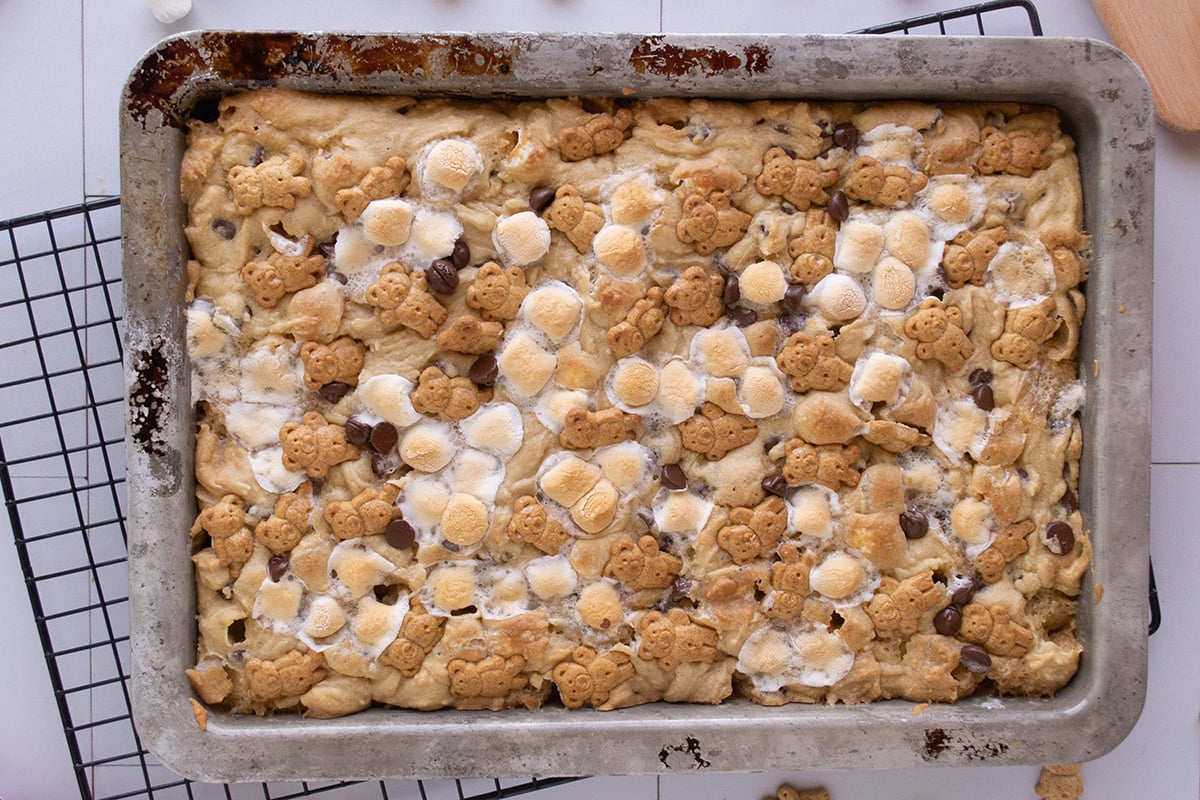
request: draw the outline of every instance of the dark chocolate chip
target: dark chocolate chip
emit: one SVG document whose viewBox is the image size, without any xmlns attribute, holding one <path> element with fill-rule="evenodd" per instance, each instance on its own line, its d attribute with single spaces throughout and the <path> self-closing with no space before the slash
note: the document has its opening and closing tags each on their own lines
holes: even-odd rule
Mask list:
<svg viewBox="0 0 1200 800">
<path fill-rule="evenodd" d="M 782 474 L 776 473 L 763 479 L 761 484 L 763 489 L 770 494 L 785 498 L 789 487 L 786 479 Z"/>
<path fill-rule="evenodd" d="M 409 547 L 414 543 L 416 538 L 415 531 L 409 522 L 400 518 L 392 520 L 388 525 L 384 534 L 386 542 L 392 547 L 398 549 L 403 549 Z"/>
<path fill-rule="evenodd" d="M 446 539 L 442 539 L 441 546 L 445 549 L 450 552 L 459 552 L 460 546 L 457 544 Z"/>
<path fill-rule="evenodd" d="M 844 222 L 848 219 L 850 207 L 848 199 L 841 189 L 832 192 L 826 206 L 826 210 L 833 219 L 839 223 Z"/>
<path fill-rule="evenodd" d="M 833 130 L 832 139 L 835 144 L 848 150 L 854 149 L 858 142 L 859 136 L 859 131 L 851 122 L 842 122 L 836 124 Z"/>
<path fill-rule="evenodd" d="M 498 364 L 494 353 L 486 353 L 478 358 L 469 368 L 468 376 L 472 382 L 482 387 L 490 387 L 494 385 L 499 375 Z"/>
<path fill-rule="evenodd" d="M 1023 468 L 1018 467 L 1017 471 L 1018 477 L 1023 481 L 1028 479 L 1029 476 L 1027 471 Z"/>
<path fill-rule="evenodd" d="M 347 384 L 340 382 L 332 382 L 322 386 L 317 390 L 317 394 L 323 399 L 332 404 L 339 402 L 352 388 Z"/>
<path fill-rule="evenodd" d="M 731 322 L 736 326 L 740 328 L 748 327 L 758 321 L 758 313 L 753 309 L 741 307 L 726 308 L 726 315 Z"/>
<path fill-rule="evenodd" d="M 723 295 L 723 299 L 726 306 L 732 306 L 739 302 L 741 297 L 739 280 L 737 275 L 730 274 L 725 277 Z"/>
<path fill-rule="evenodd" d="M 1059 501 L 1069 513 L 1072 513 L 1078 509 L 1078 499 L 1074 491 L 1067 487 Z"/>
<path fill-rule="evenodd" d="M 552 187 L 539 186 L 531 190 L 529 197 L 529 205 L 536 213 L 540 214 L 548 208 L 555 199 L 556 189 Z"/>
<path fill-rule="evenodd" d="M 457 271 L 465 268 L 470 262 L 470 251 L 469 247 L 464 240 L 460 238 L 456 241 L 449 259 Z"/>
<path fill-rule="evenodd" d="M 365 445 L 369 441 L 372 429 L 372 425 L 361 418 L 357 416 L 352 416 L 346 420 L 344 428 L 347 441 L 352 444 L 359 446 Z"/>
<path fill-rule="evenodd" d="M 900 515 L 900 525 L 906 538 L 909 539 L 919 539 L 926 535 L 929 526 L 927 516 L 922 512 L 915 509 L 908 509 Z"/>
<path fill-rule="evenodd" d="M 785 292 L 782 302 L 785 309 L 793 314 L 797 314 L 802 310 L 803 302 L 807 292 L 803 284 L 798 283 L 789 285 Z"/>
<path fill-rule="evenodd" d="M 661 483 L 670 490 L 685 490 L 688 486 L 688 481 L 686 475 L 678 463 L 664 465 L 661 472 Z"/>
<path fill-rule="evenodd" d="M 989 384 L 980 384 L 971 390 L 970 395 L 976 406 L 985 412 L 989 412 L 993 410 L 995 406 L 993 390 Z"/>
<path fill-rule="evenodd" d="M 951 598 L 952 602 L 959 607 L 964 606 L 971 602 L 978 588 L 978 584 L 974 578 L 969 578 L 967 582 L 954 591 Z"/>
<path fill-rule="evenodd" d="M 974 387 L 985 384 L 990 384 L 993 380 L 993 375 L 991 371 L 983 368 L 977 368 L 970 373 L 969 380 L 970 385 Z"/>
<path fill-rule="evenodd" d="M 336 240 L 337 236 L 335 232 L 333 240 L 328 242 L 324 242 L 318 245 L 318 251 L 328 259 L 333 259 L 336 251 Z"/>
<path fill-rule="evenodd" d="M 266 158 L 266 152 L 265 148 L 261 146 L 257 146 L 252 153 L 251 158 L 251 166 L 259 166 Z"/>
<path fill-rule="evenodd" d="M 985 674 L 990 670 L 992 663 L 990 655 L 981 647 L 971 644 L 965 644 L 960 651 L 960 664 L 973 674 Z"/>
<path fill-rule="evenodd" d="M 955 605 L 950 605 L 938 612 L 933 619 L 933 623 L 936 631 L 941 634 L 947 636 L 953 636 L 960 630 L 962 622 L 962 616 L 960 611 Z"/>
<path fill-rule="evenodd" d="M 226 240 L 232 240 L 235 236 L 237 232 L 236 226 L 229 220 L 222 218 L 215 218 L 211 224 L 212 229 L 222 238 Z"/>
<path fill-rule="evenodd" d="M 394 454 L 384 454 L 376 452 L 371 452 L 371 465 L 373 473 L 378 477 L 383 478 L 387 477 L 399 467 L 399 458 Z"/>
<path fill-rule="evenodd" d="M 288 568 L 289 564 L 289 559 L 286 555 L 276 555 L 270 557 L 268 564 L 268 570 L 272 581 L 277 582 L 280 580 Z"/>
<path fill-rule="evenodd" d="M 676 577 L 673 583 L 670 598 L 672 602 L 677 602 L 689 597 L 694 585 L 692 580 L 680 577 Z"/>
<path fill-rule="evenodd" d="M 1073 550 L 1075 543 L 1075 538 L 1070 525 L 1062 521 L 1054 521 L 1047 526 L 1044 536 L 1044 542 L 1048 550 L 1057 555 L 1065 555 Z"/>
<path fill-rule="evenodd" d="M 375 424 L 371 430 L 369 439 L 371 445 L 377 452 L 385 454 L 390 452 L 396 445 L 398 441 L 398 432 L 395 426 L 389 422 L 385 421 Z"/>
<path fill-rule="evenodd" d="M 436 259 L 425 272 L 427 284 L 432 292 L 445 295 L 451 293 L 458 287 L 458 273 L 453 263 L 448 259 Z"/>
<path fill-rule="evenodd" d="M 342 273 L 334 271 L 335 272 L 329 273 L 329 277 L 336 282 L 344 286 L 348 284 L 348 277 Z"/>
</svg>

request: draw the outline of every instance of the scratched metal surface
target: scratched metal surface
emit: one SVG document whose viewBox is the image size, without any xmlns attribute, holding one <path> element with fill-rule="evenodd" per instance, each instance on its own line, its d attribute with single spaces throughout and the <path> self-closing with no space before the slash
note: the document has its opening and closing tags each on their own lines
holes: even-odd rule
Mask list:
<svg viewBox="0 0 1200 800">
<path fill-rule="evenodd" d="M 1143 703 L 1146 671 L 1145 570 L 1148 551 L 1150 411 L 1139 397 L 1150 371 L 1153 114 L 1150 96 L 1142 77 L 1116 49 L 1088 40 L 929 37 L 588 35 L 384 35 L 205 32 L 165 40 L 135 70 L 123 96 L 122 141 L 123 229 L 130 399 L 128 466 L 134 709 L 142 739 L 163 762 L 185 776 L 216 780 L 547 774 L 650 773 L 690 764 L 720 771 L 1068 762 L 1094 757 L 1114 747 L 1134 723 Z M 1094 581 L 1104 586 L 1104 604 L 1081 603 L 1080 634 L 1088 653 L 1075 680 L 1053 699 L 978 698 L 913 714 L 909 702 L 893 701 L 850 707 L 654 704 L 605 713 L 557 708 L 495 713 L 378 709 L 336 720 L 210 716 L 207 733 L 198 732 L 185 706 L 191 690 L 183 674 L 194 655 L 194 599 L 176 588 L 192 581 L 186 530 L 191 523 L 193 426 L 181 307 L 187 277 L 178 173 L 186 116 L 223 92 L 265 84 L 317 91 L 489 97 L 577 95 L 971 99 L 1022 100 L 1060 108 L 1082 156 L 1087 228 L 1093 236 L 1093 260 L 1080 356 L 1088 397 L 1080 501 L 1094 534 Z"/>
</svg>

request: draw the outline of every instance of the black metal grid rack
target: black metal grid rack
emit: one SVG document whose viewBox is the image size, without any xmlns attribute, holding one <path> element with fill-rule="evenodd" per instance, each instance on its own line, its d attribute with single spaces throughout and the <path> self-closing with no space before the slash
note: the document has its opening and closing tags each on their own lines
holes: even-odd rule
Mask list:
<svg viewBox="0 0 1200 800">
<path fill-rule="evenodd" d="M 119 197 L 92 199 L 80 205 L 0 223 L 0 364 L 0 480 L 18 554 L 81 796 L 87 800 L 130 798 L 262 798 L 281 800 L 331 791 L 339 798 L 417 798 L 424 800 L 495 800 L 575 780 L 551 779 L 286 783 L 221 785 L 192 783 L 164 769 L 142 746 L 133 725 L 129 683 L 130 664 L 124 481 L 124 372 L 122 364 Z M 1042 34 L 1037 12 L 1029 0 L 1000 0 L 864 29 L 859 33 L 996 34 Z"/>
</svg>

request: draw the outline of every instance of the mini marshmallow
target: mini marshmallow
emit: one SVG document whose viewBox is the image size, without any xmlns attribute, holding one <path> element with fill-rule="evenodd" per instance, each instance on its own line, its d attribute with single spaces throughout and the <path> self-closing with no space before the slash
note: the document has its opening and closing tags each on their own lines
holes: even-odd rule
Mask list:
<svg viewBox="0 0 1200 800">
<path fill-rule="evenodd" d="M 855 659 L 854 655 L 840 637 L 833 633 L 814 632 L 801 634 L 794 637 L 794 642 L 799 670 L 799 683 L 809 686 L 831 686 L 843 678 L 852 669 Z"/>
<path fill-rule="evenodd" d="M 542 258 L 548 252 L 551 242 L 551 234 L 547 223 L 533 211 L 525 211 L 501 219 L 496 223 L 495 234 L 496 243 L 505 256 L 508 263 L 519 266 L 531 264 Z"/>
<path fill-rule="evenodd" d="M 450 467 L 444 474 L 447 484 L 452 492 L 461 492 L 473 495 L 486 503 L 492 503 L 505 475 L 504 464 L 495 456 L 485 452 L 467 449 L 461 452 L 454 459 Z"/>
<path fill-rule="evenodd" d="M 890 255 L 898 259 L 914 270 L 923 267 L 929 258 L 930 242 L 930 233 L 928 225 L 916 213 L 909 211 L 901 211 L 891 217 L 884 228 L 885 245 Z"/>
<path fill-rule="evenodd" d="M 443 564 L 432 571 L 428 582 L 432 585 L 432 602 L 435 607 L 444 612 L 453 612 L 473 604 L 476 585 L 476 578 L 473 566 L 468 563 Z"/>
<path fill-rule="evenodd" d="M 737 669 L 745 675 L 775 675 L 781 673 L 791 661 L 791 651 L 784 633 L 768 628 L 762 628 L 746 640 L 738 654 Z"/>
<path fill-rule="evenodd" d="M 884 235 L 881 227 L 873 223 L 857 220 L 847 220 L 839 230 L 833 262 L 837 269 L 848 272 L 861 273 L 870 271 L 881 255 L 884 245 Z"/>
<path fill-rule="evenodd" d="M 598 449 L 593 457 L 594 462 L 599 466 L 604 477 L 610 481 L 620 493 L 629 493 L 646 482 L 655 459 L 654 454 L 644 446 L 636 442 L 624 442 Z"/>
<path fill-rule="evenodd" d="M 468 185 L 474 176 L 483 170 L 483 162 L 479 150 L 473 143 L 460 140 L 443 140 L 434 145 L 427 153 L 423 176 L 426 182 L 431 182 L 454 192 L 460 191 Z"/>
<path fill-rule="evenodd" d="M 813 569 L 810 575 L 810 584 L 815 591 L 833 600 L 839 600 L 854 594 L 861 586 L 866 576 L 865 570 L 859 560 L 845 553 L 835 551 Z"/>
<path fill-rule="evenodd" d="M 738 401 L 748 417 L 756 420 L 772 416 L 783 410 L 788 394 L 784 386 L 782 375 L 775 366 L 774 359 L 766 358 L 757 358 L 744 372 L 737 390 Z"/>
<path fill-rule="evenodd" d="M 931 212 L 944 222 L 959 225 L 969 222 L 974 212 L 973 206 L 966 190 L 961 185 L 954 183 L 943 183 L 932 188 L 928 195 L 928 206 Z"/>
<path fill-rule="evenodd" d="M 373 659 L 378 657 L 397 637 L 410 607 L 407 596 L 392 605 L 379 602 L 371 595 L 361 600 L 350 623 L 350 629 L 353 636 L 368 657 Z"/>
<path fill-rule="evenodd" d="M 912 368 L 905 358 L 878 351 L 874 351 L 859 358 L 855 365 L 847 391 L 853 403 L 866 410 L 876 403 L 883 403 L 889 406 L 895 405 L 899 401 L 904 380 Z"/>
<path fill-rule="evenodd" d="M 706 525 L 714 506 L 713 502 L 697 496 L 687 491 L 670 491 L 662 490 L 655 498 L 653 505 L 655 523 L 661 533 L 689 533 L 698 531 Z"/>
<path fill-rule="evenodd" d="M 292 408 L 254 403 L 232 403 L 225 418 L 226 431 L 249 450 L 253 451 L 274 446 L 279 442 L 278 431 L 285 424 L 295 419 L 296 413 Z"/>
<path fill-rule="evenodd" d="M 740 291 L 743 298 L 751 303 L 768 304 L 782 300 L 788 287 L 787 279 L 782 268 L 773 261 L 761 261 L 748 265 L 739 276 Z"/>
<path fill-rule="evenodd" d="M 511 403 L 501 402 L 483 404 L 475 413 L 460 422 L 460 429 L 468 446 L 504 457 L 510 457 L 519 450 L 523 442 L 523 421 L 520 410 Z"/>
<path fill-rule="evenodd" d="M 532 396 L 540 392 L 550 379 L 555 367 L 556 361 L 554 354 L 546 351 L 530 336 L 523 332 L 518 332 L 510 337 L 497 362 L 501 373 L 514 391 L 519 395 Z"/>
<path fill-rule="evenodd" d="M 562 431 L 565 426 L 565 417 L 574 408 L 587 408 L 590 398 L 589 393 L 583 390 L 564 390 L 552 389 L 541 396 L 534 410 L 538 421 L 549 430 L 556 434 Z"/>
<path fill-rule="evenodd" d="M 830 491 L 822 487 L 812 486 L 793 493 L 789 501 L 792 511 L 791 517 L 792 525 L 800 533 L 827 539 L 834 531 L 833 510 L 830 500 Z"/>
<path fill-rule="evenodd" d="M 859 415 L 860 411 L 842 393 L 820 392 L 810 392 L 797 402 L 792 415 L 794 431 L 806 441 L 815 445 L 846 444 L 865 430 L 865 422 Z"/>
<path fill-rule="evenodd" d="M 406 428 L 422 420 L 422 415 L 413 408 L 411 401 L 414 384 L 403 376 L 386 374 L 371 377 L 359 384 L 356 394 L 368 411 L 399 428 Z"/>
<path fill-rule="evenodd" d="M 549 281 L 528 294 L 521 305 L 520 315 L 555 343 L 559 343 L 572 333 L 581 319 L 583 307 L 582 301 L 576 291 L 560 281 Z"/>
<path fill-rule="evenodd" d="M 547 601 L 568 595 L 575 590 L 578 580 L 577 574 L 565 555 L 541 557 L 530 561 L 525 568 L 526 579 L 531 589 L 540 599 Z"/>
<path fill-rule="evenodd" d="M 241 360 L 241 374 L 240 389 L 241 399 L 246 402 L 286 405 L 293 405 L 303 388 L 303 366 L 299 359 L 294 358 L 288 348 L 282 347 L 273 348 L 260 346 L 246 354 Z"/>
<path fill-rule="evenodd" d="M 573 455 L 567 455 L 543 473 L 539 481 L 539 486 L 548 498 L 565 507 L 573 506 L 602 479 L 600 468 Z"/>
<path fill-rule="evenodd" d="M 469 494 L 459 493 L 452 496 L 444 509 L 441 521 L 441 535 L 447 541 L 461 548 L 469 547 L 478 543 L 486 536 L 489 524 L 487 508 L 481 500 Z"/>
<path fill-rule="evenodd" d="M 280 581 L 264 580 L 258 591 L 251 617 L 273 628 L 278 625 L 291 623 L 298 615 L 304 592 L 304 584 L 296 579 L 286 577 Z"/>
<path fill-rule="evenodd" d="M 672 359 L 661 367 L 659 378 L 659 389 L 657 403 L 671 424 L 677 424 L 692 416 L 704 397 L 705 384 L 681 359 Z"/>
<path fill-rule="evenodd" d="M 617 590 L 612 584 L 603 581 L 590 584 L 581 591 L 577 604 L 577 609 L 583 622 L 594 629 L 606 631 L 614 629 L 623 621 L 624 613 Z"/>
<path fill-rule="evenodd" d="M 611 390 L 613 402 L 634 409 L 646 406 L 653 402 L 658 393 L 660 384 L 658 370 L 649 362 L 639 357 L 634 356 L 622 359 L 613 367 Z"/>
<path fill-rule="evenodd" d="M 400 509 L 404 519 L 417 528 L 428 531 L 440 524 L 442 514 L 451 494 L 449 489 L 441 479 L 430 476 L 413 477 L 410 475 L 401 492 L 397 504 Z"/>
<path fill-rule="evenodd" d="M 663 191 L 655 186 L 652 176 L 639 175 L 624 182 L 614 190 L 610 199 L 610 209 L 612 218 L 615 223 L 638 227 L 647 223 L 659 212 L 663 204 Z"/>
<path fill-rule="evenodd" d="M 813 288 L 805 300 L 807 304 L 816 306 L 827 319 L 836 322 L 847 322 L 860 316 L 866 309 L 867 303 L 865 293 L 857 281 L 845 275 L 834 273 L 823 277 Z"/>
<path fill-rule="evenodd" d="M 307 477 L 305 470 L 290 471 L 282 463 L 283 447 L 271 447 L 251 453 L 249 458 L 251 469 L 258 484 L 266 491 L 279 494 L 294 491 Z"/>
<path fill-rule="evenodd" d="M 876 304 L 885 309 L 892 310 L 904 310 L 913 299 L 916 289 L 915 278 L 911 269 L 899 259 L 890 256 L 884 258 L 876 265 L 872 278 L 873 293 Z"/>
<path fill-rule="evenodd" d="M 570 514 L 573 521 L 587 534 L 597 534 L 604 530 L 613 520 L 619 500 L 619 495 L 614 485 L 606 479 L 602 478 L 570 508 Z"/>
<path fill-rule="evenodd" d="M 312 601 L 304 626 L 304 633 L 314 639 L 326 638 L 338 632 L 345 624 L 345 614 L 338 602 L 329 596 L 318 596 Z"/>
<path fill-rule="evenodd" d="M 402 461 L 415 469 L 430 473 L 435 472 L 446 466 L 455 455 L 455 447 L 452 429 L 447 424 L 438 422 L 426 422 L 415 426 L 406 432 L 400 442 L 398 453 Z"/>
<path fill-rule="evenodd" d="M 338 544 L 330 553 L 328 565 L 331 574 L 337 572 L 337 581 L 346 596 L 356 600 L 370 593 L 375 586 L 383 582 L 395 569 L 393 564 L 374 551 L 363 548 L 360 539 L 351 539 Z"/>
<path fill-rule="evenodd" d="M 730 326 L 716 329 L 702 329 L 696 333 L 691 342 L 691 361 L 716 377 L 739 377 L 750 361 L 750 348 L 743 332 L 738 328 Z"/>
<path fill-rule="evenodd" d="M 983 501 L 968 498 L 957 503 L 951 513 L 951 529 L 955 536 L 971 545 L 980 545 L 985 544 L 991 535 L 992 516 L 988 505 Z"/>
<path fill-rule="evenodd" d="M 371 201 L 364 209 L 361 216 L 364 237 L 371 243 L 386 246 L 398 246 L 408 241 L 411 232 L 414 215 L 413 205 L 404 200 L 392 198 Z"/>
<path fill-rule="evenodd" d="M 453 212 L 437 212 L 422 207 L 417 209 L 413 222 L 411 234 L 404 251 L 414 261 L 421 262 L 449 256 L 452 252 L 454 245 L 463 233 L 463 227 Z"/>
<path fill-rule="evenodd" d="M 368 264 L 374 254 L 374 248 L 368 240 L 360 227 L 353 225 L 339 228 L 334 245 L 333 264 L 338 272 L 351 278 L 351 284 L 360 283 L 364 286 L 373 279 L 363 280 L 360 274 Z"/>
<path fill-rule="evenodd" d="M 640 273 L 645 269 L 647 262 L 644 244 L 639 234 L 631 228 L 621 225 L 607 225 L 596 234 L 592 244 L 593 250 L 599 263 L 621 277 L 631 277 Z"/>
<path fill-rule="evenodd" d="M 148 0 L 148 4 L 153 15 L 159 23 L 169 24 L 179 21 L 189 14 L 192 8 L 192 0 Z"/>
</svg>

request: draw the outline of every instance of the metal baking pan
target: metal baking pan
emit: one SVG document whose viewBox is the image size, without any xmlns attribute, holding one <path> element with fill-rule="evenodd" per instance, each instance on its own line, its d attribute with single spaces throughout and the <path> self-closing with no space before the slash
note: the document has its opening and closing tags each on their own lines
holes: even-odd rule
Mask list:
<svg viewBox="0 0 1200 800">
<path fill-rule="evenodd" d="M 1149 494 L 1153 160 L 1153 104 L 1139 70 L 1119 51 L 1098 41 L 1028 38 L 683 35 L 417 34 L 380 35 L 205 32 L 183 34 L 160 43 L 136 67 L 122 97 L 121 133 L 125 302 L 129 397 L 127 438 L 134 714 L 142 741 L 164 764 L 187 776 L 208 780 L 243 780 L 632 773 L 703 769 L 718 771 L 1075 762 L 1100 756 L 1125 738 L 1142 708 L 1146 682 Z M 487 97 L 601 95 L 1025 101 L 1056 106 L 1078 144 L 1093 257 L 1079 358 L 1087 392 L 1080 501 L 1094 543 L 1094 565 L 1080 606 L 1079 635 L 1086 648 L 1079 674 L 1053 699 L 975 698 L 914 713 L 913 703 L 897 700 L 850 707 L 792 705 L 769 708 L 738 700 L 718 706 L 653 704 L 616 711 L 417 712 L 382 708 L 335 720 L 210 716 L 204 733 L 191 718 L 186 670 L 195 657 L 195 605 L 187 531 L 193 519 L 193 425 L 182 307 L 186 283 L 184 213 L 178 189 L 185 120 L 194 108 L 223 93 L 263 85 L 315 91 Z"/>
</svg>

